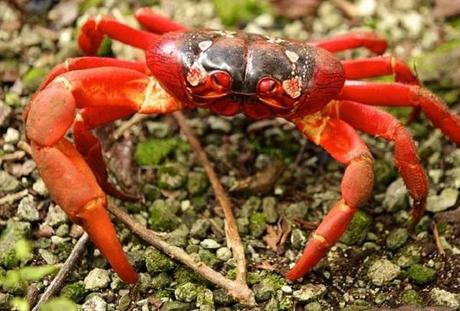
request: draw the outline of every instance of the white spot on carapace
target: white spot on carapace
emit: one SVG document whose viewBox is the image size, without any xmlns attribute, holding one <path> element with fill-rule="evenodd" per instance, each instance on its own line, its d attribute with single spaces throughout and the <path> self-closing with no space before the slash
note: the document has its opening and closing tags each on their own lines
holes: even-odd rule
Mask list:
<svg viewBox="0 0 460 311">
<path fill-rule="evenodd" d="M 200 64 L 196 63 L 194 63 L 187 74 L 186 78 L 188 82 L 191 86 L 196 86 L 203 82 L 206 78 L 207 74 L 206 70 Z"/>
<path fill-rule="evenodd" d="M 56 78 L 53 81 L 53 83 L 62 83 L 67 90 L 71 90 L 72 89 L 72 85 L 70 81 L 63 77 L 60 76 Z"/>
<path fill-rule="evenodd" d="M 296 63 L 298 61 L 299 57 L 300 56 L 296 53 L 292 51 L 286 50 L 285 53 L 287 57 L 290 61 L 292 63 Z"/>
<path fill-rule="evenodd" d="M 283 90 L 292 98 L 296 98 L 300 97 L 302 85 L 301 84 L 301 79 L 296 76 L 288 80 L 284 80 L 282 83 Z"/>
<path fill-rule="evenodd" d="M 201 51 L 205 51 L 206 50 L 212 45 L 212 41 L 210 40 L 205 40 L 207 41 L 203 41 L 198 44 L 198 48 L 199 47 Z"/>
</svg>

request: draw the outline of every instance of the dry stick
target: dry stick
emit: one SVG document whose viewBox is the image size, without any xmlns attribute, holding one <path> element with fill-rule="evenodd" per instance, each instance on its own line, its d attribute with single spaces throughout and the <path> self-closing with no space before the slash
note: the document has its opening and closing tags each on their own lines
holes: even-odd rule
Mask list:
<svg viewBox="0 0 460 311">
<path fill-rule="evenodd" d="M 148 229 L 134 220 L 124 211 L 117 207 L 111 205 L 107 208 L 114 216 L 122 222 L 135 234 L 164 253 L 180 262 L 184 264 L 194 271 L 214 284 L 225 289 L 234 297 L 244 304 L 251 305 L 255 304 L 254 296 L 251 290 L 246 285 L 239 282 L 228 279 L 221 274 L 210 268 L 202 262 L 198 262 L 181 248 L 174 246 L 162 240 L 158 233 Z"/>
<path fill-rule="evenodd" d="M 0 206 L 8 204 L 11 204 L 19 200 L 28 195 L 28 190 L 26 189 L 12 194 L 5 195 L 5 196 L 0 198 Z"/>
<path fill-rule="evenodd" d="M 79 259 L 86 249 L 87 244 L 89 240 L 87 233 L 84 233 L 77 242 L 74 247 L 69 256 L 66 260 L 64 264 L 46 290 L 43 294 L 38 302 L 32 310 L 33 311 L 39 311 L 40 305 L 44 303 L 53 296 L 57 294 L 61 290 L 68 275 L 72 271 L 79 260 Z"/>
<path fill-rule="evenodd" d="M 444 248 L 441 241 L 439 233 L 437 228 L 437 224 L 433 219 L 432 224 L 432 229 L 435 242 L 438 252 L 441 256 L 444 256 L 445 254 Z"/>
<path fill-rule="evenodd" d="M 227 242 L 231 249 L 236 262 L 236 280 L 240 282 L 242 286 L 246 286 L 247 288 L 246 279 L 247 269 L 244 248 L 239 235 L 236 221 L 234 217 L 231 203 L 217 175 L 214 170 L 212 165 L 207 156 L 200 143 L 187 123 L 187 120 L 181 112 L 176 112 L 173 114 L 183 133 L 187 138 L 198 159 L 206 172 L 213 188 L 217 199 L 222 207 L 224 213 Z"/>
</svg>

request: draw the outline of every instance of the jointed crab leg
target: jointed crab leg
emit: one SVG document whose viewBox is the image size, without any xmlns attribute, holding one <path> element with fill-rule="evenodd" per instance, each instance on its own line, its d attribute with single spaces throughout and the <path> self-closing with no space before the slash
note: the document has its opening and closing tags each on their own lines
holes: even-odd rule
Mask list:
<svg viewBox="0 0 460 311">
<path fill-rule="evenodd" d="M 395 75 L 395 81 L 411 84 L 419 84 L 417 77 L 413 73 L 411 69 L 402 61 L 390 56 L 379 56 L 367 58 L 341 61 L 343 66 L 346 78 L 350 80 L 356 80 L 387 75 Z"/>
<path fill-rule="evenodd" d="M 285 276 L 292 280 L 298 279 L 310 271 L 335 243 L 345 231 L 357 209 L 365 203 L 370 195 L 373 184 L 373 160 L 369 150 L 353 128 L 342 120 L 330 118 L 319 113 L 294 120 L 293 121 L 301 132 L 311 140 L 324 148 L 338 161 L 347 166 L 341 184 L 342 199 L 335 204 L 312 235 L 306 247 L 302 256 L 293 268 Z"/>
<path fill-rule="evenodd" d="M 115 59 L 114 58 L 96 57 L 87 56 L 83 57 L 69 58 L 63 63 L 56 65 L 51 71 L 46 78 L 42 83 L 38 90 L 39 91 L 43 89 L 58 76 L 62 74 L 70 71 L 88 69 L 100 67 L 118 67 L 130 69 L 141 72 L 145 74 L 149 74 L 150 72 L 145 63 L 140 62 L 136 61 Z"/>
<path fill-rule="evenodd" d="M 142 113 L 157 113 L 170 112 L 181 108 L 159 88 L 155 81 L 144 74 L 135 70 L 112 67 L 98 68 L 68 72 L 57 77 L 35 96 L 25 114 L 27 138 L 31 140 L 32 154 L 42 177 L 55 201 L 61 206 L 75 223 L 82 225 L 98 248 L 122 279 L 127 282 L 136 282 L 137 275 L 128 262 L 105 208 L 107 203 L 105 193 L 101 190 L 93 173 L 81 155 L 64 136 L 74 121 L 89 123 L 84 125 L 87 129 L 104 123 L 121 116 L 122 112 L 127 114 L 138 111 Z M 111 106 L 115 109 L 115 113 L 110 113 Z M 114 90 L 113 85 L 118 85 Z M 77 114 L 79 108 L 81 113 Z M 101 114 L 103 108 L 105 113 Z"/>
<path fill-rule="evenodd" d="M 342 35 L 336 36 L 331 38 L 323 39 L 311 42 L 309 44 L 325 49 L 331 52 L 338 52 L 361 47 L 364 47 L 373 52 L 380 55 L 384 53 L 388 46 L 386 40 L 378 36 L 374 33 L 370 32 L 353 32 Z"/>
<path fill-rule="evenodd" d="M 95 55 L 103 39 L 103 36 L 106 35 L 116 40 L 137 48 L 145 50 L 154 42 L 158 39 L 158 36 L 149 32 L 135 29 L 107 16 L 97 16 L 99 17 L 89 19 L 82 27 L 78 40 L 80 48 L 88 55 Z"/>
<path fill-rule="evenodd" d="M 148 8 L 141 8 L 136 11 L 135 16 L 139 23 L 143 26 L 148 30 L 152 32 L 157 34 L 161 34 L 174 31 L 179 31 L 184 30 L 187 28 L 180 24 L 175 22 L 168 18 L 156 13 L 152 10 Z"/>
<path fill-rule="evenodd" d="M 415 85 L 411 85 L 399 83 L 378 83 L 358 81 L 347 81 L 337 99 L 350 100 L 369 105 L 381 106 L 414 107 L 420 107 L 426 115 L 436 127 L 440 128 L 442 132 L 452 139 L 456 144 L 460 144 L 460 118 L 450 112 L 446 106 L 433 94 L 427 90 Z"/>
<path fill-rule="evenodd" d="M 426 175 L 420 163 L 418 158 L 415 144 L 408 130 L 402 125 L 400 121 L 390 114 L 377 108 L 350 101 L 332 101 L 326 108 L 325 113 L 335 118 L 339 118 L 349 124 L 354 128 L 375 136 L 394 142 L 395 163 L 398 168 L 410 194 L 414 201 L 412 212 L 412 225 L 417 224 L 423 215 L 425 206 L 428 189 L 428 183 Z"/>
</svg>

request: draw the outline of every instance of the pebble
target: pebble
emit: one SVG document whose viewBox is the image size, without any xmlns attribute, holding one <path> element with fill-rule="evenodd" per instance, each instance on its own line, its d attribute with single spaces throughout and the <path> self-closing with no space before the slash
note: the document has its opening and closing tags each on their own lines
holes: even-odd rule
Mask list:
<svg viewBox="0 0 460 311">
<path fill-rule="evenodd" d="M 327 289 L 325 285 L 321 284 L 305 284 L 307 285 L 303 285 L 300 289 L 293 292 L 293 297 L 297 299 L 302 302 L 310 302 L 321 298 L 326 293 Z"/>
<path fill-rule="evenodd" d="M 106 270 L 98 268 L 94 268 L 96 269 L 91 270 L 85 278 L 84 281 L 85 289 L 90 290 L 97 290 L 107 288 L 110 282 L 109 272 Z"/>
<path fill-rule="evenodd" d="M 50 265 L 55 264 L 58 262 L 58 257 L 46 249 L 39 249 L 38 252 L 45 262 Z"/>
<path fill-rule="evenodd" d="M 19 188 L 20 184 L 19 180 L 18 180 L 13 176 L 6 172 L 0 170 L 0 193 L 5 192 L 5 193 L 12 192 L 16 191 Z"/>
<path fill-rule="evenodd" d="M 196 284 L 192 283 L 185 283 L 180 285 L 176 288 L 174 293 L 177 300 L 184 302 L 191 302 L 195 301 L 198 293 L 199 288 Z"/>
<path fill-rule="evenodd" d="M 384 200 L 383 205 L 385 209 L 391 212 L 397 211 L 403 209 L 407 206 L 408 202 L 407 197 L 407 191 L 404 182 L 401 177 L 397 179 L 397 180 L 390 184 L 386 191 Z"/>
<path fill-rule="evenodd" d="M 452 188 L 446 188 L 438 195 L 432 195 L 428 196 L 426 210 L 432 212 L 440 212 L 446 210 L 451 207 L 455 205 L 459 195 L 459 190 Z"/>
<path fill-rule="evenodd" d="M 197 219 L 193 224 L 190 230 L 190 235 L 195 238 L 203 238 L 206 236 L 207 232 L 210 227 L 210 221 L 207 219 L 203 219 L 199 218 L 201 219 Z"/>
<path fill-rule="evenodd" d="M 364 16 L 370 16 L 374 14 L 375 14 L 377 8 L 377 4 L 376 0 L 359 0 L 356 4 L 356 8 L 358 9 L 359 15 Z"/>
<path fill-rule="evenodd" d="M 276 199 L 273 197 L 265 197 L 262 201 L 262 209 L 268 223 L 273 224 L 277 222 L 278 218 L 278 212 L 276 208 L 276 203 L 277 205 Z"/>
<path fill-rule="evenodd" d="M 409 236 L 408 230 L 405 228 L 398 228 L 393 230 L 392 230 L 386 239 L 386 244 L 389 249 L 393 250 L 397 249 L 405 244 Z"/>
<path fill-rule="evenodd" d="M 200 246 L 206 249 L 217 249 L 221 247 L 221 246 L 218 242 L 213 239 L 203 239 L 205 240 L 201 241 Z"/>
<path fill-rule="evenodd" d="M 13 144 L 13 145 L 17 143 L 19 141 L 20 137 L 20 132 L 16 129 L 12 128 L 8 128 L 5 134 L 4 135 L 4 139 L 5 143 Z"/>
<path fill-rule="evenodd" d="M 0 99 L 0 127 L 2 127 L 6 125 L 6 122 L 9 118 L 12 112 L 12 108 L 7 105 Z"/>
<path fill-rule="evenodd" d="M 63 223 L 67 221 L 67 216 L 63 210 L 57 205 L 51 205 L 49 208 L 45 221 L 45 223 L 46 223 L 53 227 L 59 224 Z"/>
<path fill-rule="evenodd" d="M 293 292 L 292 287 L 287 285 L 283 285 L 281 288 L 281 292 L 282 291 L 287 294 L 291 294 Z"/>
<path fill-rule="evenodd" d="M 85 301 L 85 303 L 81 306 L 82 310 L 83 311 L 106 311 L 107 309 L 107 302 L 101 297 L 97 295 L 92 295 L 89 299 Z"/>
<path fill-rule="evenodd" d="M 430 292 L 430 296 L 433 301 L 434 301 L 436 305 L 450 307 L 456 310 L 460 309 L 460 294 L 456 294 L 439 288 L 433 288 Z"/>
<path fill-rule="evenodd" d="M 35 221 L 39 219 L 39 213 L 37 209 L 37 205 L 32 195 L 28 195 L 25 197 L 19 202 L 16 215 L 21 219 L 29 221 Z"/>
<path fill-rule="evenodd" d="M 38 193 L 39 195 L 43 196 L 47 196 L 48 194 L 48 190 L 43 180 L 43 179 L 40 178 L 36 181 L 35 181 L 32 187 L 32 189 Z"/>
<path fill-rule="evenodd" d="M 226 261 L 232 258 L 232 254 L 231 250 L 227 247 L 222 247 L 218 249 L 217 249 L 216 253 L 216 257 L 220 260 L 222 261 Z"/>
<path fill-rule="evenodd" d="M 376 259 L 371 265 L 368 270 L 367 275 L 371 281 L 374 285 L 381 286 L 387 284 L 398 276 L 401 270 L 399 266 L 394 264 L 390 261 L 386 259 Z"/>
</svg>

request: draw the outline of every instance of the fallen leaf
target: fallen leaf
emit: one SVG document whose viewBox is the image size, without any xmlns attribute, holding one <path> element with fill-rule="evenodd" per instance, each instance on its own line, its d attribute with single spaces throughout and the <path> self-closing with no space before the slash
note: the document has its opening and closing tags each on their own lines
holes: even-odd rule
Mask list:
<svg viewBox="0 0 460 311">
<path fill-rule="evenodd" d="M 267 225 L 267 234 L 263 238 L 269 248 L 273 250 L 274 252 L 278 252 L 283 245 L 284 245 L 288 238 L 291 231 L 291 226 L 289 222 L 283 217 L 280 222 L 276 226 L 271 225 Z"/>
<path fill-rule="evenodd" d="M 237 181 L 235 186 L 230 189 L 230 192 L 243 192 L 249 194 L 263 194 L 267 193 L 272 190 L 280 175 L 284 172 L 285 168 L 285 162 L 279 159 L 276 159 L 268 165 L 262 170 L 258 172 L 254 175 L 241 180 Z"/>
</svg>

